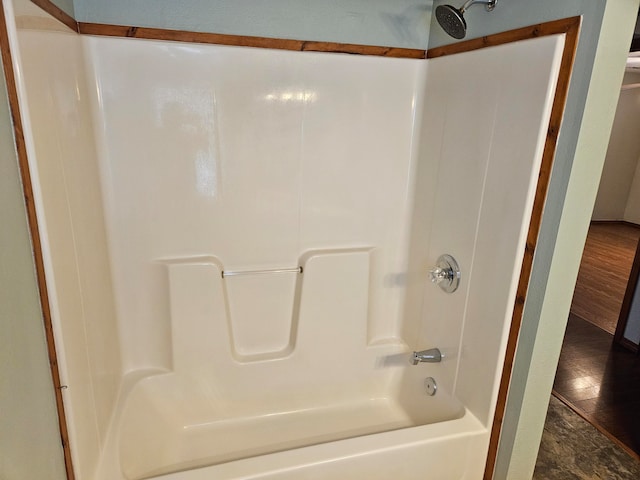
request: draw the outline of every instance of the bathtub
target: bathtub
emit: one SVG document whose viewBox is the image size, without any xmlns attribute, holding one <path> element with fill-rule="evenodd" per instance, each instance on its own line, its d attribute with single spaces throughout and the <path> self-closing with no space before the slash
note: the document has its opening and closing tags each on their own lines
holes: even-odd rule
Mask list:
<svg viewBox="0 0 640 480">
<path fill-rule="evenodd" d="M 403 402 L 402 391 L 388 391 L 387 397 L 371 398 L 365 396 L 346 398 L 286 405 L 287 409 L 248 414 L 239 410 L 227 410 L 225 419 L 211 408 L 211 399 L 199 398 L 200 403 L 210 402 L 208 406 L 196 415 L 192 409 L 198 402 L 194 397 L 177 399 L 159 395 L 157 390 L 193 393 L 174 374 L 158 373 L 140 379 L 130 378 L 131 386 L 123 393 L 124 401 L 116 410 L 115 435 L 108 444 L 96 478 L 123 478 L 131 479 L 154 478 L 178 479 L 299 478 L 424 478 L 425 471 L 437 478 L 475 478 L 484 465 L 488 430 L 457 401 L 442 391 L 431 398 L 426 392 L 421 377 L 429 372 L 417 372 L 413 381 L 421 387 L 409 402 Z M 451 461 L 443 462 L 443 457 L 449 457 Z"/>
<path fill-rule="evenodd" d="M 428 60 L 374 57 L 87 36 L 70 32 L 29 3 L 5 2 L 44 259 L 74 470 L 78 480 L 331 479 L 482 479 L 509 330 L 564 41 L 559 34 Z M 461 268 L 460 287 L 448 294 L 430 281 L 428 273 L 441 254 L 453 254 Z M 439 347 L 442 362 L 410 364 L 412 351 Z"/>
<path fill-rule="evenodd" d="M 442 422 L 478 427 L 477 434 L 486 430 L 460 403 L 443 388 L 430 397 L 424 384 L 426 378 L 441 378 L 442 365 L 417 365 L 408 370 L 409 356 L 398 344 L 363 347 L 366 331 L 369 250 L 357 250 L 315 252 L 306 256 L 301 267 L 305 276 L 299 291 L 295 346 L 269 358 L 238 358 L 228 339 L 233 336 L 223 304 L 229 304 L 228 288 L 218 263 L 209 259 L 181 259 L 168 262 L 173 339 L 173 368 L 171 372 L 159 372 L 143 377 L 135 373 L 119 407 L 113 448 L 118 454 L 99 478 L 117 478 L 112 466 L 118 464 L 127 479 L 153 478 L 178 471 L 177 478 L 194 469 L 210 478 L 245 478 L 256 458 L 288 458 L 287 451 L 305 452 L 313 457 L 320 455 L 313 464 L 338 461 L 350 463 L 353 456 L 362 456 L 375 445 L 375 449 L 398 455 L 392 443 L 393 431 L 415 430 L 421 449 L 434 442 L 426 433 L 435 426 L 421 427 Z M 375 478 L 389 473 L 367 464 L 366 471 Z M 329 451 L 343 452 L 340 456 L 325 457 Z M 260 478 L 266 472 L 259 470 L 251 474 Z M 467 443 L 469 439 L 457 439 L 450 441 Z M 334 305 L 322 305 L 330 298 Z M 456 472 L 461 466 L 454 461 Z"/>
</svg>

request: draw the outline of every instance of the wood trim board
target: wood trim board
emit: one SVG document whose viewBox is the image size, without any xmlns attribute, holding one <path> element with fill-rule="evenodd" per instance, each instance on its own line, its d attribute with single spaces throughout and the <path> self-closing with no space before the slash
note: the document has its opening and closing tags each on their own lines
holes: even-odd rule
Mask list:
<svg viewBox="0 0 640 480">
<path fill-rule="evenodd" d="M 101 24 L 80 22 L 78 26 L 78 33 L 89 35 L 122 37 L 169 41 L 223 45 L 287 50 L 294 51 L 308 51 L 390 57 L 421 59 L 425 58 L 425 51 L 418 49 L 340 43 L 246 36 L 164 29 L 143 27 Z"/>
<path fill-rule="evenodd" d="M 640 228 L 640 224 L 635 223 L 623 220 L 591 220 L 590 224 L 604 224 L 602 225 L 610 224 L 608 225 L 614 224 L 625 225 L 633 227 Z"/>
<path fill-rule="evenodd" d="M 427 50 L 426 58 L 433 58 L 460 53 L 464 53 L 483 48 L 501 45 L 518 41 L 540 37 L 559 34 L 567 34 L 568 38 L 570 33 L 575 30 L 577 35 L 582 17 L 576 16 L 524 27 L 461 42 L 434 48 Z"/>
<path fill-rule="evenodd" d="M 504 365 L 499 388 L 496 410 L 492 426 L 484 478 L 490 480 L 493 476 L 515 354 L 530 277 L 554 158 L 576 50 L 581 21 L 580 17 L 572 17 L 521 28 L 428 50 L 413 49 L 269 38 L 171 30 L 141 27 L 78 22 L 47 0 L 30 0 L 66 25 L 81 34 L 149 39 L 290 50 L 340 53 L 414 59 L 435 58 L 538 37 L 560 34 L 566 34 L 560 70 L 550 118 L 539 176 L 510 328 Z M 51 319 L 40 240 L 34 204 L 12 64 L 8 45 L 5 19 L 3 12 L 0 21 L 0 39 L 14 125 L 14 129 L 33 245 L 50 360 L 56 395 L 67 473 L 70 480 L 74 479 L 70 452 L 68 446 L 68 436 L 51 323 Z"/>
<path fill-rule="evenodd" d="M 32 245 L 40 303 L 43 318 L 49 363 L 54 388 L 59 427 L 66 472 L 68 480 L 75 480 L 69 441 L 65 409 L 62 394 L 62 387 L 59 372 L 51 318 L 51 311 L 45 274 L 44 263 L 40 233 L 34 200 L 33 189 L 29 167 L 23 127 L 13 64 L 4 9 L 4 2 L 9 0 L 0 0 L 0 51 L 14 133 L 15 145 L 20 173 L 29 229 Z"/>
</svg>

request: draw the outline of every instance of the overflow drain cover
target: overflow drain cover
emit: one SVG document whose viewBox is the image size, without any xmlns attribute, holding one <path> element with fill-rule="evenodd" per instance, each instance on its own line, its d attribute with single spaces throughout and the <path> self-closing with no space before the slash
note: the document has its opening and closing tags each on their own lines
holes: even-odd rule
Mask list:
<svg viewBox="0 0 640 480">
<path fill-rule="evenodd" d="M 430 377 L 429 377 L 425 379 L 424 383 L 425 389 L 427 394 L 431 396 L 435 395 L 437 390 L 437 384 L 434 378 Z"/>
</svg>

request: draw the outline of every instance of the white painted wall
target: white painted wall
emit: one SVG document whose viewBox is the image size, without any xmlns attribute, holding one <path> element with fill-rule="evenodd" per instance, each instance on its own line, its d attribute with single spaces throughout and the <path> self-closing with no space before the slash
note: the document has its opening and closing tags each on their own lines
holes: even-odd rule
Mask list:
<svg viewBox="0 0 640 480">
<path fill-rule="evenodd" d="M 606 156 L 604 167 L 592 216 L 592 220 L 623 220 L 633 222 L 634 217 L 640 221 L 640 179 L 634 179 L 640 162 L 640 87 L 630 89 L 621 89 Z M 640 83 L 640 74 L 634 73 L 625 73 L 622 85 Z"/>
</svg>

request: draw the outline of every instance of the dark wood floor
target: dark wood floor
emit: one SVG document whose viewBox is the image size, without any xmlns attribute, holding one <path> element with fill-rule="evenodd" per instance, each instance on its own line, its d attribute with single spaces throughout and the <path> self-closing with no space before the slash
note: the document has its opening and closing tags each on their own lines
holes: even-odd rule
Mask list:
<svg viewBox="0 0 640 480">
<path fill-rule="evenodd" d="M 598 326 L 608 332 L 614 334 L 627 283 L 640 236 L 640 228 L 633 225 L 613 222 L 593 223 L 590 227 L 580 267 L 571 309 L 572 313 Z"/>
<path fill-rule="evenodd" d="M 606 432 L 640 456 L 640 356 L 612 343 L 612 335 L 572 314 L 569 320 L 554 384 L 554 394 L 595 426 Z"/>
<path fill-rule="evenodd" d="M 591 225 L 581 265 L 554 385 L 554 394 L 596 427 L 625 446 L 628 450 L 640 455 L 640 356 L 613 343 L 613 336 L 640 232 L 640 228 L 624 224 L 608 223 L 597 223 Z"/>
</svg>

